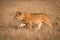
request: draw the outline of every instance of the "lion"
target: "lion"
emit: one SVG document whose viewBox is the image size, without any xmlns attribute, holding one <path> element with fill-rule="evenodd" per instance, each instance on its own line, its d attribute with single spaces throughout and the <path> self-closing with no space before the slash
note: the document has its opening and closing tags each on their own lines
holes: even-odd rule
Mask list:
<svg viewBox="0 0 60 40">
<path fill-rule="evenodd" d="M 44 23 L 47 25 L 49 26 L 47 27 L 52 27 L 52 24 L 50 20 L 46 14 L 42 13 L 27 13 L 21 12 L 17 12 L 15 16 L 15 19 L 21 21 L 26 21 L 24 22 L 28 24 L 30 29 L 32 29 L 33 24 L 37 24 L 37 28 L 40 29 L 43 22 Z"/>
</svg>

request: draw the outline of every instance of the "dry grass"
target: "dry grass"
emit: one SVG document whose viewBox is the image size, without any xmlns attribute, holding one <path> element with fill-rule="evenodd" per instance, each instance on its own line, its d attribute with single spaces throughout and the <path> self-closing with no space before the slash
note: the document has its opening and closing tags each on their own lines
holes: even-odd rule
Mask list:
<svg viewBox="0 0 60 40">
<path fill-rule="evenodd" d="M 36 30 L 33 30 L 25 28 L 20 29 L 10 28 L 0 28 L 0 40 L 57 40 L 58 38 L 59 37 L 55 37 L 58 35 L 59 36 L 57 32 L 58 31 L 47 28 L 43 28 L 45 27 L 41 28 L 40 30 L 34 29 Z"/>
<path fill-rule="evenodd" d="M 60 1 L 58 0 L 44 0 L 38 1 L 40 0 L 36 1 L 31 1 L 33 0 L 29 1 L 24 0 L 26 1 L 24 1 L 20 0 L 22 1 L 16 0 L 0 0 L 0 40 L 60 40 Z M 45 27 L 45 25 L 42 25 L 41 29 L 39 30 L 33 30 L 35 29 L 31 30 L 27 28 L 25 28 L 19 29 L 18 26 L 20 22 L 15 20 L 14 18 L 13 18 L 17 11 L 25 12 L 30 13 L 43 13 L 47 14 L 51 21 L 53 25 L 52 29 L 48 28 L 50 27 Z"/>
<path fill-rule="evenodd" d="M 0 40 L 45 40 L 43 39 L 47 40 L 45 39 L 49 40 L 50 39 L 51 40 L 52 38 L 52 34 L 48 33 L 50 32 L 45 32 L 38 30 L 40 31 L 36 30 L 32 30 L 23 28 L 24 29 L 20 29 L 8 28 L 3 28 L 1 29 L 0 30 Z"/>
</svg>

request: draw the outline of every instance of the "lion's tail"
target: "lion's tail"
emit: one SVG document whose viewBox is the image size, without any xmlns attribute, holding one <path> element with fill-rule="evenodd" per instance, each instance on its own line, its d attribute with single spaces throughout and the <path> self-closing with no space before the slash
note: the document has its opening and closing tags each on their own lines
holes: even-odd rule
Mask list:
<svg viewBox="0 0 60 40">
<path fill-rule="evenodd" d="M 52 27 L 52 23 L 51 22 L 47 16 L 46 16 L 44 17 L 43 18 L 43 22 L 46 24 L 50 27 Z"/>
</svg>

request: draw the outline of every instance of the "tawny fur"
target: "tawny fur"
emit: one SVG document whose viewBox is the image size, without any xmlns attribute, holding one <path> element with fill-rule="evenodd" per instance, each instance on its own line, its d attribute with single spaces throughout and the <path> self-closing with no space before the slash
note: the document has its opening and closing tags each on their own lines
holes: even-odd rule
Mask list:
<svg viewBox="0 0 60 40">
<path fill-rule="evenodd" d="M 47 25 L 49 26 L 47 27 L 52 27 L 52 25 L 50 21 L 50 20 L 46 14 L 42 13 L 24 13 L 18 12 L 15 17 L 17 20 L 23 20 L 27 23 L 29 24 L 29 28 L 32 28 L 33 23 L 34 24 L 38 24 L 38 29 L 40 29 L 42 22 L 46 24 Z"/>
</svg>

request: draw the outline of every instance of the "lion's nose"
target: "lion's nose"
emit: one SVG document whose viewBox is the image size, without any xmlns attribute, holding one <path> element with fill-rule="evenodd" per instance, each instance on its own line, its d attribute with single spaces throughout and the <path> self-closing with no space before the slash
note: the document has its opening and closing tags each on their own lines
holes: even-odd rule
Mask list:
<svg viewBox="0 0 60 40">
<path fill-rule="evenodd" d="M 14 19 L 16 18 L 14 17 L 13 17 Z"/>
<path fill-rule="evenodd" d="M 13 18 L 17 20 L 16 16 L 15 18 L 14 16 Z"/>
<path fill-rule="evenodd" d="M 16 18 L 15 18 L 16 20 L 18 19 Z"/>
</svg>

